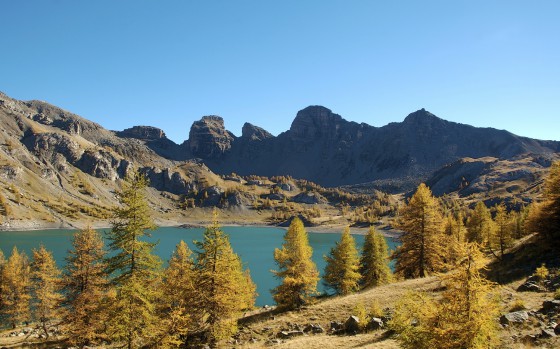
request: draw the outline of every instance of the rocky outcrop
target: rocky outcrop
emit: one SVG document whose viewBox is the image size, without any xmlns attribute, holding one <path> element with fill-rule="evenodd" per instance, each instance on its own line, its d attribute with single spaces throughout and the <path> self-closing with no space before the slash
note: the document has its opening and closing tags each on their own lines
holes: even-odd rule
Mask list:
<svg viewBox="0 0 560 349">
<path fill-rule="evenodd" d="M 191 154 L 196 157 L 200 157 L 204 159 L 215 159 L 220 158 L 230 149 L 235 138 L 233 134 L 225 129 L 224 124 L 224 120 L 218 116 L 204 116 L 200 121 L 194 122 L 190 130 L 188 143 Z"/>
<path fill-rule="evenodd" d="M 292 201 L 297 203 L 312 204 L 324 204 L 328 203 L 328 200 L 320 194 L 316 192 L 302 192 L 292 198 Z"/>
<path fill-rule="evenodd" d="M 163 130 L 155 127 L 147 126 L 136 126 L 126 129 L 118 133 L 119 137 L 134 138 L 144 140 L 155 140 L 167 138 Z"/>
<path fill-rule="evenodd" d="M 23 139 L 23 143 L 31 152 L 44 161 L 52 163 L 57 162 L 58 155 L 62 155 L 69 163 L 74 163 L 79 160 L 84 152 L 80 145 L 69 136 L 67 135 L 56 133 L 36 133 L 28 132 Z"/>
<path fill-rule="evenodd" d="M 252 141 L 262 141 L 271 138 L 275 137 L 274 136 L 265 130 L 257 126 L 253 125 L 249 123 L 245 123 L 242 128 L 242 139 Z"/>
<path fill-rule="evenodd" d="M 149 180 L 150 186 L 160 191 L 164 191 L 179 195 L 186 194 L 195 189 L 196 185 L 191 181 L 187 181 L 179 172 L 175 172 L 168 168 L 161 169 L 152 167 L 141 168 L 141 172 L 144 173 Z"/>
</svg>

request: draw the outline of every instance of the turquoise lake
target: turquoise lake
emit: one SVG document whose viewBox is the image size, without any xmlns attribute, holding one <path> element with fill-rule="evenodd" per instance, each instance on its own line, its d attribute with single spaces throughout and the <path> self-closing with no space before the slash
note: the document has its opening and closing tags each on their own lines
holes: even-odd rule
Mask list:
<svg viewBox="0 0 560 349">
<path fill-rule="evenodd" d="M 258 295 L 256 302 L 256 306 L 270 305 L 274 304 L 270 291 L 280 283 L 269 271 L 276 268 L 273 257 L 273 251 L 282 245 L 285 230 L 280 228 L 266 227 L 223 227 L 224 231 L 229 234 L 231 244 L 235 252 L 240 255 L 243 262 L 250 270 L 252 279 L 256 283 Z M 37 230 L 33 231 L 18 231 L 0 232 L 0 246 L 6 258 L 8 258 L 14 245 L 21 251 L 25 251 L 30 257 L 32 249 L 37 248 L 42 244 L 53 253 L 59 267 L 63 268 L 65 255 L 71 247 L 71 238 L 75 230 Z M 193 240 L 202 240 L 204 228 L 190 228 L 162 227 L 152 232 L 151 241 L 159 241 L 155 252 L 166 262 L 177 244 L 181 239 L 188 243 L 190 247 L 194 250 Z M 317 233 L 309 232 L 309 240 L 313 250 L 313 259 L 322 275 L 325 264 L 323 256 L 328 254 L 330 250 L 340 238 L 340 234 L 332 233 Z M 361 248 L 364 240 L 364 235 L 354 235 L 358 247 Z M 390 249 L 395 249 L 398 244 L 394 239 L 386 238 Z M 321 281 L 318 286 L 319 292 L 325 292 Z"/>
</svg>

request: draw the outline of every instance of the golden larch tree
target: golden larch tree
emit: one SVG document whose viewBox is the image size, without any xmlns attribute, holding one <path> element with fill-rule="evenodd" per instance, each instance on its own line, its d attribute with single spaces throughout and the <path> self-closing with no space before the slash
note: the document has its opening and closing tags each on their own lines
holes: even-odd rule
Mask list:
<svg viewBox="0 0 560 349">
<path fill-rule="evenodd" d="M 61 315 L 60 311 L 63 298 L 61 292 L 61 274 L 51 253 L 42 244 L 39 249 L 34 249 L 31 267 L 31 277 L 33 293 L 33 306 L 35 318 L 39 323 L 44 334 L 47 339 L 49 338 L 49 330 L 52 325 L 54 320 L 59 320 Z"/>
<path fill-rule="evenodd" d="M 113 275 L 112 283 L 115 288 L 114 298 L 111 302 L 110 314 L 107 329 L 110 338 L 118 342 L 124 341 L 124 345 L 129 349 L 142 347 L 151 343 L 156 332 L 159 320 L 157 312 L 156 301 L 162 297 L 159 286 L 161 273 L 161 260 L 153 253 L 156 243 L 145 241 L 150 234 L 146 231 L 155 229 L 150 213 L 145 193 L 148 182 L 144 176 L 136 172 L 126 177 L 123 190 L 119 194 L 119 199 L 121 206 L 114 209 L 114 219 L 111 230 L 108 235 L 110 249 L 113 253 L 108 260 L 108 272 Z"/>
<path fill-rule="evenodd" d="M 16 247 L 14 247 L 10 256 L 4 265 L 2 272 L 3 287 L 2 289 L 3 293 L 2 297 L 3 303 L 3 313 L 6 323 L 10 324 L 13 329 L 19 324 L 30 319 L 30 303 L 31 295 L 30 266 L 28 258 L 24 252 L 20 253 Z"/>
<path fill-rule="evenodd" d="M 482 201 L 478 201 L 474 209 L 471 213 L 467 221 L 467 240 L 471 242 L 475 242 L 483 246 L 487 245 L 491 236 L 493 235 L 494 226 L 490 212 L 486 206 Z"/>
<path fill-rule="evenodd" d="M 196 269 L 198 274 L 197 283 L 199 295 L 199 305 L 205 315 L 204 324 L 208 330 L 210 344 L 215 345 L 217 341 L 229 337 L 237 331 L 237 317 L 240 312 L 253 308 L 256 295 L 256 287 L 249 275 L 249 271 L 244 271 L 241 259 L 233 250 L 229 241 L 229 237 L 223 232 L 217 220 L 217 213 L 215 209 L 213 223 L 205 229 L 203 240 L 195 242 L 197 249 Z"/>
<path fill-rule="evenodd" d="M 492 253 L 501 259 L 505 253 L 505 250 L 510 247 L 513 241 L 512 236 L 512 225 L 511 216 L 507 212 L 504 203 L 495 206 L 495 210 L 494 225 L 495 228 L 489 242 L 489 247 Z M 495 254 L 498 249 L 499 255 Z"/>
<path fill-rule="evenodd" d="M 202 320 L 202 310 L 200 306 L 200 300 L 197 283 L 198 281 L 194 261 L 192 257 L 192 252 L 186 243 L 181 240 L 177 245 L 169 261 L 168 266 L 165 270 L 162 284 L 163 292 L 163 297 L 160 303 L 161 322 L 159 328 L 158 346 L 163 347 L 177 347 L 184 343 L 184 338 L 188 333 L 190 328 L 197 328 Z"/>
<path fill-rule="evenodd" d="M 387 244 L 384 236 L 377 231 L 372 225 L 369 229 L 365 239 L 360 260 L 360 264 L 361 284 L 362 288 L 374 287 L 386 284 L 391 282 L 393 278 L 389 263 L 389 253 Z"/>
<path fill-rule="evenodd" d="M 319 276 L 315 263 L 312 260 L 312 249 L 309 243 L 307 233 L 302 222 L 299 218 L 295 217 L 292 221 L 284 237 L 284 242 L 281 249 L 275 249 L 274 254 L 274 258 L 279 270 L 272 271 L 275 276 L 281 280 L 281 284 L 272 290 L 273 298 L 279 307 L 287 309 L 299 308 L 309 302 L 311 296 L 316 293 Z"/>
<path fill-rule="evenodd" d="M 63 278 L 65 299 L 65 305 L 68 309 L 64 318 L 67 328 L 68 341 L 72 344 L 81 346 L 94 344 L 104 340 L 104 328 L 107 320 L 106 305 L 106 299 L 108 288 L 108 279 L 105 271 L 106 267 L 104 244 L 102 237 L 98 232 L 89 227 L 74 234 L 72 241 L 72 248 L 68 253 L 66 259 L 66 265 Z"/>
<path fill-rule="evenodd" d="M 418 349 L 443 349 L 470 348 L 474 349 L 495 348 L 499 343 L 497 335 L 498 325 L 496 319 L 499 312 L 499 303 L 494 291 L 494 285 L 482 277 L 480 271 L 485 262 L 479 246 L 473 243 L 462 243 L 460 257 L 454 270 L 440 278 L 446 288 L 440 300 L 436 301 L 424 293 L 415 293 L 407 295 L 396 304 L 394 316 L 389 325 L 398 335 L 397 339 L 403 348 Z"/>
<path fill-rule="evenodd" d="M 352 293 L 358 290 L 360 277 L 359 268 L 359 257 L 354 238 L 350 235 L 350 228 L 346 227 L 343 232 L 340 240 L 330 251 L 329 255 L 324 257 L 326 264 L 323 280 L 326 288 L 334 290 L 335 293 L 344 295 Z"/>
<path fill-rule="evenodd" d="M 443 232 L 441 208 L 438 200 L 434 198 L 430 190 L 426 185 L 422 183 L 404 208 L 400 210 L 400 215 L 397 226 L 403 231 L 401 238 L 402 243 L 393 254 L 392 258 L 396 259 L 396 274 L 408 278 L 424 277 L 434 272 L 439 272 L 445 270 L 446 247 L 447 239 Z"/>
<path fill-rule="evenodd" d="M 544 201 L 540 203 L 533 203 L 530 208 L 526 226 L 529 231 L 538 233 L 550 244 L 556 248 L 560 248 L 560 161 L 555 161 L 551 166 L 545 184 L 545 190 Z"/>
</svg>

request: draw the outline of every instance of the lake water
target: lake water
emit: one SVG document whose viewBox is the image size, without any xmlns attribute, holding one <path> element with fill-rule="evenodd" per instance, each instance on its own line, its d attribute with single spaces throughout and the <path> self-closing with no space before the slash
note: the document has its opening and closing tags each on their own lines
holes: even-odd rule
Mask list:
<svg viewBox="0 0 560 349">
<path fill-rule="evenodd" d="M 256 283 L 258 295 L 256 302 L 257 306 L 270 305 L 274 304 L 270 291 L 280 283 L 269 270 L 276 269 L 273 257 L 273 249 L 282 246 L 285 229 L 269 227 L 223 227 L 224 231 L 229 234 L 231 244 L 235 252 L 240 255 L 243 262 L 250 270 L 252 279 Z M 42 244 L 50 251 L 52 251 L 58 265 L 63 268 L 65 255 L 71 247 L 71 238 L 75 230 L 38 230 L 34 231 L 0 232 L 0 246 L 6 258 L 8 258 L 14 245 L 21 251 L 25 251 L 30 258 L 32 249 L 37 248 Z M 169 259 L 177 243 L 182 240 L 188 243 L 190 247 L 194 250 L 193 240 L 202 240 L 204 228 L 188 228 L 162 227 L 152 232 L 151 242 L 160 240 L 155 252 L 165 261 Z M 340 234 L 309 232 L 309 240 L 313 250 L 313 259 L 322 275 L 325 265 L 323 255 L 327 255 L 331 249 L 340 238 Z M 360 249 L 364 240 L 364 235 L 354 235 L 357 244 Z M 394 239 L 386 238 L 390 249 L 395 249 L 398 244 Z M 320 292 L 324 292 L 324 288 L 320 281 L 318 288 Z"/>
</svg>

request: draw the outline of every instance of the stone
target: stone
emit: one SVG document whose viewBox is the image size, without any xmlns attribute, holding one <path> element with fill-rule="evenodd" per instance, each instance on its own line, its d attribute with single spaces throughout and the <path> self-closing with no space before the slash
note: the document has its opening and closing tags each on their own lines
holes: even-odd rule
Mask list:
<svg viewBox="0 0 560 349">
<path fill-rule="evenodd" d="M 542 338 L 550 338 L 555 337 L 557 336 L 555 332 L 555 330 L 546 328 L 548 329 L 542 329 L 540 336 Z"/>
<path fill-rule="evenodd" d="M 304 332 L 302 331 L 296 330 L 292 330 L 290 331 L 283 331 L 279 332 L 278 337 L 286 339 L 304 335 Z"/>
<path fill-rule="evenodd" d="M 502 325 L 519 324 L 523 323 L 529 319 L 529 316 L 527 311 L 515 311 L 517 312 L 513 312 L 506 314 L 502 315 L 500 318 L 500 322 Z"/>
<path fill-rule="evenodd" d="M 378 330 L 383 328 L 384 327 L 384 323 L 382 319 L 380 318 L 374 317 L 370 319 L 370 320 L 366 326 L 366 329 L 369 330 Z"/>
<path fill-rule="evenodd" d="M 554 331 L 556 335 L 560 335 L 560 324 L 559 324 L 554 327 Z"/>
<path fill-rule="evenodd" d="M 308 324 L 303 328 L 303 332 L 305 333 L 309 333 L 310 332 L 316 334 L 320 333 L 324 333 L 326 331 L 318 324 Z"/>
<path fill-rule="evenodd" d="M 546 300 L 548 301 L 544 301 L 542 307 L 540 311 L 541 313 L 558 312 L 560 309 L 560 300 Z"/>
<path fill-rule="evenodd" d="M 544 287 L 533 281 L 528 281 L 523 284 L 519 286 L 517 290 L 521 292 L 546 292 L 546 290 Z"/>
<path fill-rule="evenodd" d="M 360 327 L 360 321 L 358 317 L 356 316 L 350 316 L 345 322 L 344 327 L 347 333 L 350 333 L 355 334 L 359 332 L 360 332 L 361 328 Z"/>
<path fill-rule="evenodd" d="M 340 322 L 336 321 L 331 321 L 330 326 L 330 330 L 334 332 L 344 330 L 344 324 Z"/>
</svg>

